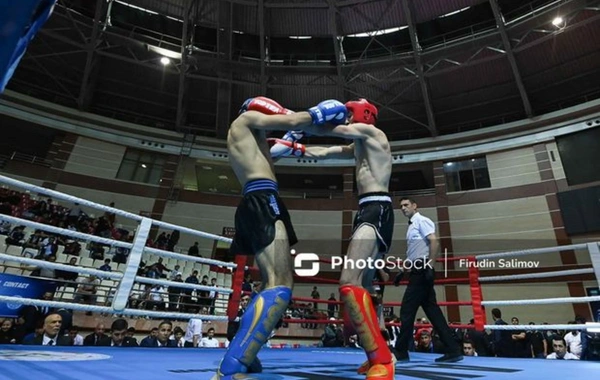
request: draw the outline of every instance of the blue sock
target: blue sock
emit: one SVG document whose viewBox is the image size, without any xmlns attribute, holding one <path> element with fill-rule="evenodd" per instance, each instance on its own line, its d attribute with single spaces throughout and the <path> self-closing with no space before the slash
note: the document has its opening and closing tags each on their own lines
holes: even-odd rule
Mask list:
<svg viewBox="0 0 600 380">
<path fill-rule="evenodd" d="M 252 365 L 256 358 L 258 351 L 263 347 L 277 323 L 287 308 L 291 298 L 292 292 L 290 288 L 282 286 L 266 289 L 254 297 L 254 298 L 246 310 L 240 321 L 240 327 L 229 347 L 220 365 L 219 372 L 220 375 L 232 375 L 236 373 L 248 373 L 248 367 Z"/>
</svg>

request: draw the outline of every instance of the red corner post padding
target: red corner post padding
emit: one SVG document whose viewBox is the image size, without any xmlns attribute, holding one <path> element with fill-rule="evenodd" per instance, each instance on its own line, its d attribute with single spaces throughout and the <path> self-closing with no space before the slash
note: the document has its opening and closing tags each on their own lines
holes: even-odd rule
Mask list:
<svg viewBox="0 0 600 380">
<path fill-rule="evenodd" d="M 242 286 L 244 279 L 245 269 L 247 262 L 247 256 L 243 255 L 236 255 L 235 262 L 237 266 L 233 275 L 232 288 L 233 291 L 229 299 L 227 313 L 229 321 L 234 321 L 237 316 L 242 290 Z"/>
<path fill-rule="evenodd" d="M 486 320 L 485 311 L 482 305 L 482 293 L 481 286 L 479 280 L 479 270 L 476 265 L 476 258 L 472 256 L 467 258 L 469 263 L 469 280 L 472 302 L 474 321 L 475 329 L 478 331 L 483 331 Z"/>
</svg>

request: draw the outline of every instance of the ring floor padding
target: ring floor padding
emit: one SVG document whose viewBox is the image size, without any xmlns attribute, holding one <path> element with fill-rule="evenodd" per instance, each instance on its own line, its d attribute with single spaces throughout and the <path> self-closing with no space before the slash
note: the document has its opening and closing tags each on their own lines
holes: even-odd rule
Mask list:
<svg viewBox="0 0 600 380">
<path fill-rule="evenodd" d="M 0 380 L 30 379 L 43 380 L 127 380 L 133 379 L 210 380 L 224 353 L 225 349 L 141 348 L 80 347 L 12 346 L 0 346 Z M 461 362 L 450 364 L 437 364 L 433 360 L 440 355 L 411 353 L 411 362 L 396 365 L 396 379 L 458 380 L 463 379 L 524 380 L 572 379 L 578 378 L 587 379 L 596 378 L 600 372 L 600 362 L 533 359 L 515 359 L 476 357 L 467 357 Z M 364 352 L 357 349 L 330 349 L 307 348 L 303 349 L 262 349 L 259 355 L 265 372 L 245 378 L 260 380 L 334 380 L 365 379 L 364 375 L 357 375 L 355 371 L 365 358 Z"/>
</svg>

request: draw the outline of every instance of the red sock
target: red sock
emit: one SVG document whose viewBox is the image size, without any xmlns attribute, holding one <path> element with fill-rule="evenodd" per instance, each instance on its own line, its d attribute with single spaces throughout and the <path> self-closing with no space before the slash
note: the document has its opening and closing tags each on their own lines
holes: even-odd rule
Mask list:
<svg viewBox="0 0 600 380">
<path fill-rule="evenodd" d="M 391 353 L 387 344 L 383 337 L 379 326 L 379 322 L 369 292 L 362 287 L 350 285 L 344 285 L 340 287 L 341 299 L 344 303 L 345 310 L 347 310 L 349 318 L 359 337 L 361 345 L 365 350 L 371 364 L 389 364 L 392 360 Z"/>
</svg>

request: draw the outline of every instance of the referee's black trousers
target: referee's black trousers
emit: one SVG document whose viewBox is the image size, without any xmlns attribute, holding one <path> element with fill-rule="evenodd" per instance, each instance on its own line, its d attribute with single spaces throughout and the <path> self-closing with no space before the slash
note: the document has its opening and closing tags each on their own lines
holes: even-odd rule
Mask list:
<svg viewBox="0 0 600 380">
<path fill-rule="evenodd" d="M 409 282 L 404 294 L 400 314 L 400 318 L 401 324 L 399 337 L 396 342 L 395 347 L 395 351 L 401 355 L 407 354 L 410 342 L 413 337 L 414 324 L 416 315 L 419 307 L 422 307 L 427 317 L 438 334 L 448 353 L 460 353 L 461 349 L 440 308 L 437 303 L 433 282 L 426 280 L 426 271 L 423 270 L 419 271 L 411 271 L 409 277 Z"/>
</svg>

